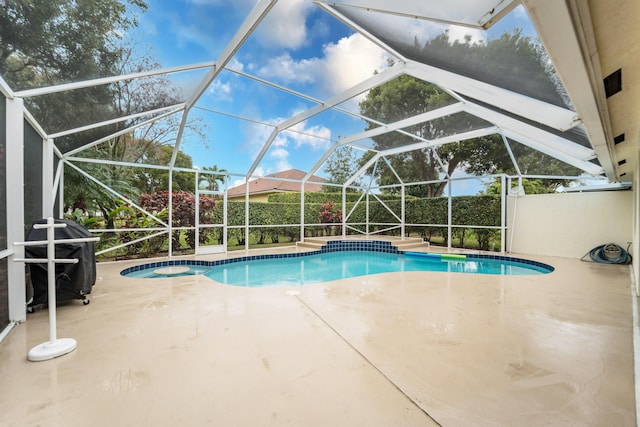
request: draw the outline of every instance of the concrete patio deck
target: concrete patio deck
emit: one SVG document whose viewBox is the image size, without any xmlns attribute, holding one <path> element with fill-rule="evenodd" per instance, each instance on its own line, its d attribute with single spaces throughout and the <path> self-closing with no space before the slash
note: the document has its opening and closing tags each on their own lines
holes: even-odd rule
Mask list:
<svg viewBox="0 0 640 427">
<path fill-rule="evenodd" d="M 45 362 L 30 362 L 25 358 L 30 348 L 48 340 L 48 319 L 46 309 L 29 315 L 26 323 L 17 326 L 0 345 L 0 418 L 3 426 L 450 426 L 636 426 L 634 382 L 632 297 L 629 266 L 603 265 L 562 258 L 526 257 L 553 265 L 557 270 L 545 276 L 496 276 L 449 273 L 390 273 L 298 287 L 244 288 L 219 284 L 199 275 L 160 279 L 132 279 L 119 276 L 121 270 L 141 261 L 98 264 L 98 280 L 88 306 L 75 302 L 58 307 L 58 337 L 76 338 L 79 347 L 69 354 Z"/>
</svg>

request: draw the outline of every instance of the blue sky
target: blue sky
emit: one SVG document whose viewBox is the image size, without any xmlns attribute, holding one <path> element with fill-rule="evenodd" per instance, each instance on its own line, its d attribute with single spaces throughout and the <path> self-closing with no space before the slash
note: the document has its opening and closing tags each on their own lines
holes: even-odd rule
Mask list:
<svg viewBox="0 0 640 427">
<path fill-rule="evenodd" d="M 385 66 L 387 55 L 378 47 L 308 1 L 300 0 L 280 0 L 266 19 L 235 56 L 228 66 L 319 99 L 326 99 L 365 79 Z M 206 125 L 207 135 L 204 144 L 187 136 L 181 148 L 193 158 L 194 165 L 202 167 L 217 165 L 237 174 L 246 172 L 271 131 L 271 127 L 215 113 L 219 111 L 261 122 L 274 124 L 311 107 L 315 103 L 258 83 L 225 70 L 199 101 L 192 114 L 200 117 Z M 142 46 L 151 46 L 151 52 L 163 67 L 212 61 L 216 59 L 254 4 L 254 0 L 148 0 L 149 10 L 139 17 L 140 26 L 135 35 Z M 338 112 L 328 112 L 295 126 L 297 133 L 280 134 L 255 172 L 259 176 L 290 168 L 309 170 L 322 155 L 329 145 L 339 137 L 362 131 L 365 125 L 363 121 Z M 450 27 L 450 34 L 459 37 L 471 32 L 476 39 L 491 37 L 515 26 L 527 29 L 528 21 L 523 10 L 519 7 L 488 34 Z M 171 79 L 188 91 L 198 83 L 204 71 L 175 74 Z M 345 104 L 346 108 L 357 111 L 357 99 Z"/>
</svg>

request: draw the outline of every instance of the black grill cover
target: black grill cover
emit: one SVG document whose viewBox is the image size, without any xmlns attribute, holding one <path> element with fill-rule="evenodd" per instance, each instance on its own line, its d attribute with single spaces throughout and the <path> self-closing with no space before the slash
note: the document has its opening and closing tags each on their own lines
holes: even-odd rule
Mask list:
<svg viewBox="0 0 640 427">
<path fill-rule="evenodd" d="M 84 299 L 84 295 L 90 294 L 96 279 L 96 267 L 95 246 L 94 242 L 82 242 L 78 243 L 60 243 L 55 245 L 55 259 L 71 259 L 75 258 L 79 260 L 77 264 L 55 264 L 56 299 L 60 302 L 73 299 Z M 29 263 L 31 281 L 33 288 L 33 300 L 30 305 L 46 304 L 48 300 L 48 264 Z M 94 237 L 89 231 L 75 221 L 63 219 L 56 219 L 55 224 L 65 223 L 67 226 L 63 228 L 55 228 L 55 240 L 67 239 L 88 238 Z M 47 244 L 35 246 L 25 246 L 25 252 L 26 258 L 47 258 Z M 32 227 L 27 236 L 27 241 L 34 241 L 47 240 L 47 229 L 37 229 Z M 39 219 L 32 224 L 46 224 L 48 219 Z"/>
</svg>

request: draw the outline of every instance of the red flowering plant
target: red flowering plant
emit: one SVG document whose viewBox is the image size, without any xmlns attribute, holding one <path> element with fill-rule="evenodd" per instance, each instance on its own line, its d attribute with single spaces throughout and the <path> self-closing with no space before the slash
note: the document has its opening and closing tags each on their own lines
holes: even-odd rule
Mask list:
<svg viewBox="0 0 640 427">
<path fill-rule="evenodd" d="M 329 201 L 329 202 L 321 204 L 321 208 L 319 214 L 320 222 L 324 224 L 333 224 L 342 222 L 342 215 L 340 209 L 336 209 L 333 202 Z M 330 227 L 330 232 L 334 232 L 334 227 Z"/>
<path fill-rule="evenodd" d="M 329 202 L 321 204 L 321 209 L 319 214 L 321 223 L 342 223 L 342 215 L 340 210 L 335 208 L 334 202 L 329 201 Z"/>
</svg>

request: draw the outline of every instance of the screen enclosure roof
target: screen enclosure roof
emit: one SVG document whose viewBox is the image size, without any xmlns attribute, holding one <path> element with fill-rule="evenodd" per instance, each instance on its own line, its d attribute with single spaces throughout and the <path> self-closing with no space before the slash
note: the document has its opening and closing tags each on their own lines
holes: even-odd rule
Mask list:
<svg viewBox="0 0 640 427">
<path fill-rule="evenodd" d="M 542 158 L 557 159 L 585 175 L 602 177 L 614 182 L 631 180 L 635 163 L 626 145 L 613 143 L 618 131 L 613 126 L 603 79 L 605 71 L 597 53 L 605 51 L 606 35 L 598 35 L 599 22 L 607 11 L 589 8 L 586 2 L 539 0 L 420 0 L 343 0 L 329 1 L 259 0 L 256 4 L 218 2 L 208 12 L 224 16 L 224 27 L 208 28 L 207 16 L 187 16 L 170 31 L 155 30 L 157 61 L 146 68 L 124 69 L 120 75 L 97 76 L 79 81 L 61 81 L 50 86 L 18 87 L 3 82 L 2 91 L 10 97 L 24 98 L 28 116 L 46 138 L 53 139 L 61 158 L 71 160 L 83 157 L 84 152 L 119 135 L 147 132 L 156 123 L 173 123 L 176 130 L 162 141 L 175 149 L 167 165 L 173 166 L 179 149 L 192 149 L 199 144 L 210 146 L 211 158 L 194 156 L 194 164 L 212 165 L 246 178 L 291 167 L 307 171 L 307 178 L 320 174 L 326 161 L 342 147 L 352 146 L 356 153 L 369 153 L 372 160 L 355 174 L 364 174 L 373 162 L 419 149 L 431 148 L 498 134 L 502 150 L 510 156 L 515 174 L 537 173 L 520 169 L 514 147 L 540 152 Z M 87 98 L 95 88 L 133 82 L 139 94 L 145 94 L 145 83 L 153 78 L 177 90 L 171 96 L 137 104 L 127 112 L 105 106 L 87 114 L 77 114 L 77 122 L 61 122 L 43 127 L 45 112 L 31 107 L 31 101 L 71 93 Z M 432 84 L 439 89 L 439 103 L 414 114 L 402 114 L 387 122 L 364 115 L 357 106 L 371 89 L 407 75 Z M 287 14 L 306 28 L 288 27 L 279 50 L 265 47 L 266 41 L 277 38 Z M 536 63 L 518 51 L 518 36 L 534 41 Z M 201 141 L 190 136 L 188 122 L 195 118 L 209 125 Z M 177 56 L 187 37 L 202 37 L 199 45 L 208 47 Z M 131 38 L 145 42 L 145 17 Z M 638 106 L 620 102 L 613 106 L 616 112 L 632 110 Z M 382 150 L 375 140 L 383 135 L 394 135 Z M 627 140 L 637 140 L 637 126 L 626 130 Z M 336 54 L 348 43 L 353 44 L 348 56 Z M 427 134 L 414 132 L 418 125 L 434 130 Z M 154 17 L 160 13 L 152 3 L 147 15 Z M 328 78 L 321 82 L 311 72 L 327 74 Z M 228 168 L 226 157 L 239 161 Z"/>
</svg>

